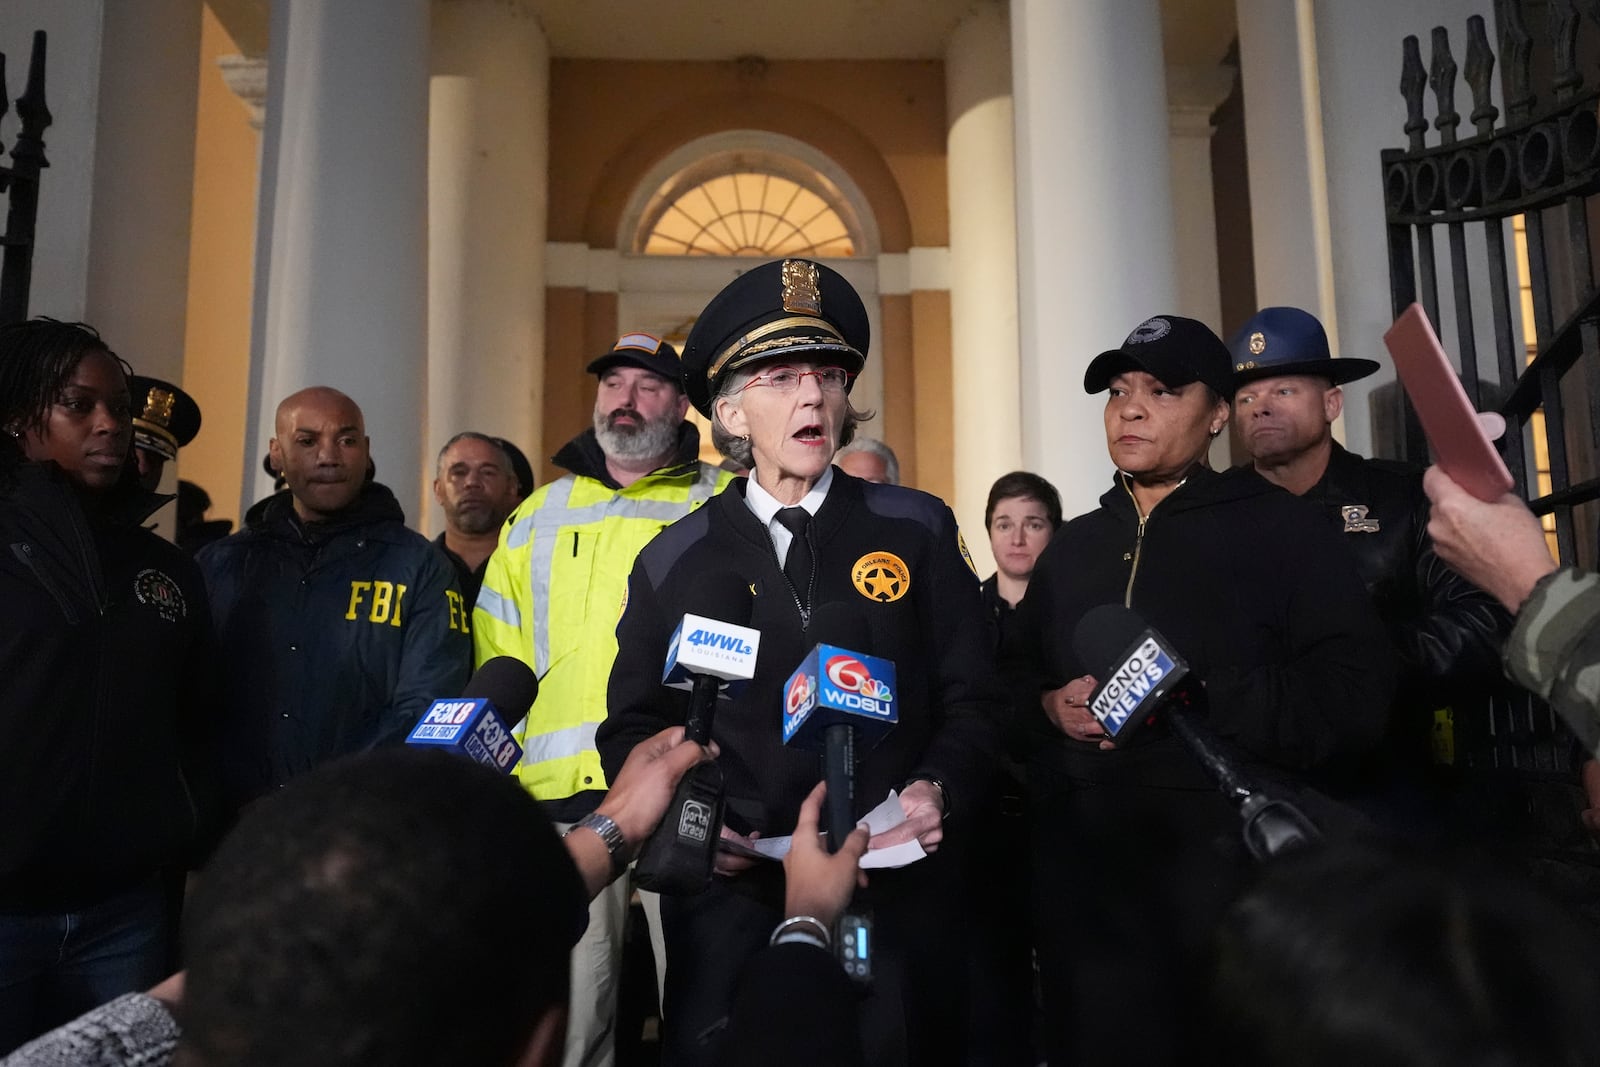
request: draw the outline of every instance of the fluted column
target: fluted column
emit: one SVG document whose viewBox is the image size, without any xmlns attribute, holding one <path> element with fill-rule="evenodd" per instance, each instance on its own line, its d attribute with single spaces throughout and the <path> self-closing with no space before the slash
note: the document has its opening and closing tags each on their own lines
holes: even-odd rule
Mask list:
<svg viewBox="0 0 1600 1067">
<path fill-rule="evenodd" d="M 429 151 L 429 282 L 427 463 L 454 433 L 467 429 L 505 436 L 534 456 L 541 436 L 548 150 L 548 43 L 530 6 L 517 0 L 437 0 L 434 6 Z M 430 494 L 425 529 L 436 532 L 440 519 Z"/>
<path fill-rule="evenodd" d="M 1016 122 L 1021 371 L 1021 422 L 1024 465 L 1057 484 L 1068 516 L 1092 509 L 1111 474 L 1102 427 L 1103 398 L 1083 394 L 1083 369 L 1098 351 L 1117 345 L 1146 316 L 1176 308 L 1177 296 L 1167 111 L 1159 6 L 1156 0 L 1012 0 L 1011 31 Z"/>
<path fill-rule="evenodd" d="M 270 77 L 258 229 L 256 305 L 252 376 L 254 421 L 247 433 L 246 483 L 260 495 L 271 486 L 259 469 L 279 399 L 308 385 L 330 385 L 351 395 L 364 411 L 380 480 L 392 488 L 412 523 L 420 514 L 426 342 L 428 52 L 429 0 L 277 0 L 272 6 Z"/>
<path fill-rule="evenodd" d="M 954 509 L 980 573 L 987 575 L 994 567 L 987 537 L 980 532 L 988 488 L 999 476 L 1022 465 L 1022 433 L 1016 414 L 1021 395 L 1019 379 L 1015 166 L 1009 29 L 1003 8 L 991 4 L 977 9 L 954 30 L 946 49 L 950 231 L 949 259 L 952 343 L 954 450 Z"/>
</svg>

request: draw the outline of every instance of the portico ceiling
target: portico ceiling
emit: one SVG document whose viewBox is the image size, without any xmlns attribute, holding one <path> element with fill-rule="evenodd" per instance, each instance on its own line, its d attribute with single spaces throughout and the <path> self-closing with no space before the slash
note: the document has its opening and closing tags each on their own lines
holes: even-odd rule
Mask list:
<svg viewBox="0 0 1600 1067">
<path fill-rule="evenodd" d="M 538 15 L 556 57 L 605 59 L 726 60 L 741 56 L 760 56 L 770 59 L 940 59 L 950 30 L 969 12 L 1004 0 L 654 0 L 521 0 Z M 1208 67 L 1221 62 L 1235 34 L 1234 0 L 1161 0 L 1167 65 Z M 258 55 L 265 51 L 270 0 L 206 0 L 245 53 Z"/>
</svg>

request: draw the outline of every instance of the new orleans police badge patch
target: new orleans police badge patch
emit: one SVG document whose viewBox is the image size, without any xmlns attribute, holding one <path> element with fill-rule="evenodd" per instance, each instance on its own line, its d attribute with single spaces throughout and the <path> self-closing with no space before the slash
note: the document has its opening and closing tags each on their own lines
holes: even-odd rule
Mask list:
<svg viewBox="0 0 1600 1067">
<path fill-rule="evenodd" d="M 879 551 L 869 553 L 859 558 L 852 568 L 852 579 L 857 591 L 866 598 L 882 603 L 888 603 L 900 599 L 909 589 L 911 578 L 907 567 L 901 558 L 891 553 Z"/>
<path fill-rule="evenodd" d="M 165 621 L 174 622 L 186 616 L 186 602 L 176 581 L 164 573 L 152 568 L 146 568 L 138 573 L 134 581 L 134 594 L 139 603 L 152 606 Z"/>
<path fill-rule="evenodd" d="M 1344 533 L 1377 533 L 1380 529 L 1380 519 L 1368 517 L 1369 509 L 1367 505 L 1346 505 L 1340 507 L 1340 513 L 1344 520 Z"/>
</svg>

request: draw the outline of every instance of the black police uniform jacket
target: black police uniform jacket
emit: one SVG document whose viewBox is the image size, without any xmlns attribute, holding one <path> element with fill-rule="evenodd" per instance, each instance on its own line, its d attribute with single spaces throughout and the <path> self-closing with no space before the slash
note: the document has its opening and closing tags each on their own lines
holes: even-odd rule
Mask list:
<svg viewBox="0 0 1600 1067">
<path fill-rule="evenodd" d="M 78 491 L 54 463 L 22 463 L 0 495 L 0 598 L 8 619 L 0 638 L 0 912 L 74 909 L 128 888 L 163 868 L 185 862 L 211 820 L 207 731 L 218 710 L 207 689 L 207 668 L 212 659 L 211 622 L 200 574 L 188 555 L 139 524 L 166 500 L 128 483 L 109 491 L 87 512 Z"/>
<path fill-rule="evenodd" d="M 229 800 L 241 804 L 332 758 L 403 738 L 433 698 L 459 695 L 471 664 L 469 624 L 450 566 L 429 541 L 405 527 L 402 510 L 387 487 L 371 482 L 346 512 L 326 522 L 303 523 L 295 513 L 291 493 L 284 490 L 256 504 L 247 512 L 245 529 L 205 548 L 198 558 L 208 587 L 227 678 L 220 756 Z"/>
<path fill-rule="evenodd" d="M 1038 694 L 1086 674 L 1102 677 L 1111 665 L 1081 663 L 1072 647 L 1074 627 L 1087 610 L 1101 604 L 1126 603 L 1171 642 L 1206 686 L 1209 724 L 1247 760 L 1294 773 L 1377 746 L 1382 736 L 1393 685 L 1393 653 L 1348 548 L 1313 508 L 1244 468 L 1218 473 L 1198 467 L 1141 522 L 1123 475 L 1101 499 L 1101 508 L 1065 523 L 1042 554 L 1011 627 L 1004 659 L 1023 680 L 1022 715 L 1036 727 L 1030 768 L 1048 788 L 1076 779 L 1207 790 L 1216 788 L 1175 737 L 1160 728 L 1142 728 L 1125 750 L 1100 751 L 1097 743 L 1070 740 L 1045 719 Z"/>
<path fill-rule="evenodd" d="M 992 772 L 997 743 L 993 720 L 1002 696 L 994 680 L 990 632 L 980 600 L 978 581 L 965 557 L 953 516 L 940 500 L 916 490 L 862 482 L 835 468 L 827 497 L 810 525 L 816 555 L 813 608 L 835 602 L 859 606 L 866 620 L 868 647 L 855 650 L 894 661 L 898 682 L 899 723 L 874 748 L 859 755 L 857 798 L 860 815 L 910 778 L 939 779 L 954 814 L 980 794 Z M 608 685 L 608 716 L 596 735 L 604 771 L 612 780 L 634 744 L 685 718 L 687 694 L 661 685 L 670 636 L 694 598 L 695 584 L 713 572 L 732 572 L 753 591 L 750 626 L 761 633 L 755 676 L 735 700 L 720 702 L 713 725 L 727 787 L 727 824 L 736 831 L 771 836 L 792 833 L 801 802 L 820 778 L 818 754 L 782 745 L 784 684 L 820 635 L 807 635 L 796 597 L 777 560 L 769 533 L 745 503 L 746 480 L 738 479 L 701 509 L 668 527 L 641 552 L 630 575 L 626 607 L 617 630 L 619 650 Z M 878 588 L 885 601 L 870 599 L 852 576 L 882 553 L 899 558 L 909 579 L 901 589 Z"/>
<path fill-rule="evenodd" d="M 1426 532 L 1430 506 L 1421 485 L 1421 472 L 1404 464 L 1355 456 L 1335 442 L 1324 476 L 1302 497 L 1323 507 L 1326 517 L 1354 553 L 1356 565 L 1384 623 L 1397 654 L 1400 670 L 1395 706 L 1426 712 L 1500 681 L 1500 653 L 1513 621 L 1494 599 L 1459 576 L 1439 559 Z M 1425 745 L 1429 719 L 1424 717 L 1399 725 L 1420 727 Z"/>
</svg>

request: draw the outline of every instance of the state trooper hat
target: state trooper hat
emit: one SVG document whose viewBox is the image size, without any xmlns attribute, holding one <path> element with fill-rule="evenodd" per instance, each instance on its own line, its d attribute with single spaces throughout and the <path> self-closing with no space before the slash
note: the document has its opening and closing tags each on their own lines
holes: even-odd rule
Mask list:
<svg viewBox="0 0 1600 1067">
<path fill-rule="evenodd" d="M 1310 375 L 1327 378 L 1337 385 L 1363 378 L 1377 371 L 1381 365 L 1375 361 L 1359 358 L 1336 358 L 1332 356 L 1325 331 L 1319 320 L 1304 310 L 1291 307 L 1267 307 L 1256 313 L 1231 339 L 1228 346 L 1232 362 L 1232 384 L 1227 392 L 1230 396 L 1248 382 L 1267 377 Z"/>
<path fill-rule="evenodd" d="M 1084 377 L 1085 392 L 1093 394 L 1107 389 L 1115 376 L 1129 370 L 1143 370 L 1168 386 L 1179 386 L 1201 381 L 1223 397 L 1230 396 L 1230 366 L 1227 349 L 1211 329 L 1197 320 L 1174 315 L 1158 315 L 1145 320 L 1130 333 L 1120 347 L 1102 352 L 1089 364 Z"/>
<path fill-rule="evenodd" d="M 826 266 L 802 258 L 769 262 L 740 275 L 713 298 L 698 318 L 685 344 L 683 358 L 683 381 L 690 400 L 703 415 L 711 416 L 711 403 L 721 380 L 731 373 L 762 361 L 788 359 L 842 366 L 853 378 L 864 367 L 871 331 L 862 299 L 843 276 Z"/>
<path fill-rule="evenodd" d="M 156 378 L 134 375 L 129 380 L 133 415 L 132 419 L 134 446 L 157 454 L 167 461 L 175 460 L 179 448 L 191 442 L 201 427 L 201 411 L 196 401 L 176 385 Z"/>
<path fill-rule="evenodd" d="M 648 333 L 632 332 L 621 336 L 610 350 L 592 360 L 587 367 L 587 371 L 598 376 L 619 365 L 635 366 L 670 380 L 675 384 L 681 383 L 682 367 L 677 350 L 670 344 Z"/>
</svg>

